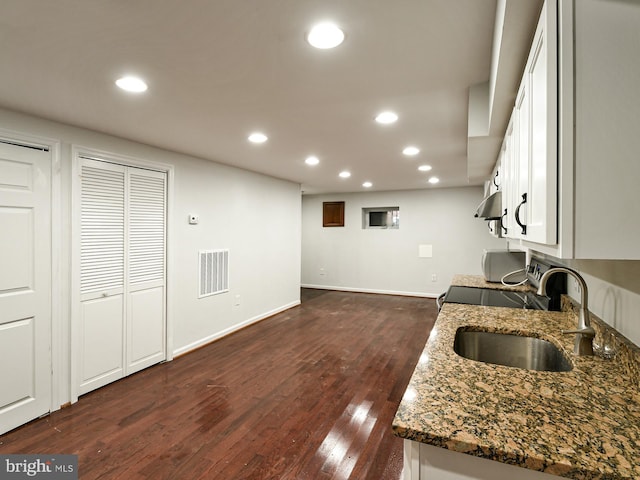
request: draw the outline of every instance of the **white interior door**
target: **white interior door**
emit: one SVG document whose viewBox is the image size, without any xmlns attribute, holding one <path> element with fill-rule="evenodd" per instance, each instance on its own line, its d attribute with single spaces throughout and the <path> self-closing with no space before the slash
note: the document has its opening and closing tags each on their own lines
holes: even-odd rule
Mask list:
<svg viewBox="0 0 640 480">
<path fill-rule="evenodd" d="M 81 190 L 80 209 L 80 281 L 79 336 L 79 395 L 83 394 L 166 359 L 165 281 L 166 181 L 164 173 L 88 159 L 80 159 Z"/>
<path fill-rule="evenodd" d="M 0 143 L 0 397 L 0 434 L 12 429 L 48 412 L 51 404 L 51 214 L 50 201 L 51 179 L 51 156 L 49 152 L 26 147 Z"/>
</svg>

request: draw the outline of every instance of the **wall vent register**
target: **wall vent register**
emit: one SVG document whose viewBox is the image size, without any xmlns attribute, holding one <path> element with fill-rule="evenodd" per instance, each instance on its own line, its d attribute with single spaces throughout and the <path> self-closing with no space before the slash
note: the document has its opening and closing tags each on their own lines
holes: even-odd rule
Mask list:
<svg viewBox="0 0 640 480">
<path fill-rule="evenodd" d="M 222 293 L 229 291 L 229 270 L 228 266 L 229 258 L 229 250 L 203 250 L 199 252 L 199 298 Z"/>
</svg>

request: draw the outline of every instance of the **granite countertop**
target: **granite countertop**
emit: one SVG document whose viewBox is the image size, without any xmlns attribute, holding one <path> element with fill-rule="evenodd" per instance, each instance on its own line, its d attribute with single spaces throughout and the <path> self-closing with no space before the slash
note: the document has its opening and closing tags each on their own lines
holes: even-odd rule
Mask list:
<svg viewBox="0 0 640 480">
<path fill-rule="evenodd" d="M 444 304 L 393 421 L 393 432 L 400 437 L 568 478 L 581 479 L 615 479 L 640 478 L 640 398 L 637 374 L 619 354 L 613 359 L 595 357 L 578 357 L 572 354 L 573 335 L 560 335 L 561 330 L 576 327 L 575 311 L 553 312 L 454 304 Z M 462 326 L 468 326 L 483 330 L 530 335 L 548 340 L 565 351 L 574 366 L 571 372 L 540 372 L 473 361 L 457 355 L 453 350 L 455 331 Z M 637 347 L 632 345 L 623 352 L 638 355 Z"/>
<path fill-rule="evenodd" d="M 522 285 L 508 285 L 506 286 L 499 282 L 488 282 L 484 277 L 476 275 L 463 275 L 459 274 L 454 276 L 451 282 L 451 286 L 466 286 L 470 287 L 494 289 L 514 291 L 533 291 L 532 287 L 526 284 Z"/>
</svg>

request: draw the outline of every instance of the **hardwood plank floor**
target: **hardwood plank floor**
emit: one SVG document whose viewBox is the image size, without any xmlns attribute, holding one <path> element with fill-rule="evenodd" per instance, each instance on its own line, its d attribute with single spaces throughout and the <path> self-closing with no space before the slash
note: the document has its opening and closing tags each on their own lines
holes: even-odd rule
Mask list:
<svg viewBox="0 0 640 480">
<path fill-rule="evenodd" d="M 437 315 L 435 301 L 430 299 L 302 289 L 302 305 L 265 320 L 168 363 L 158 365 L 83 396 L 76 404 L 0 436 L 0 453 L 63 453 L 79 455 L 80 479 L 190 479 L 345 479 L 398 480 L 402 469 L 402 440 L 392 435 L 390 424 Z"/>
</svg>

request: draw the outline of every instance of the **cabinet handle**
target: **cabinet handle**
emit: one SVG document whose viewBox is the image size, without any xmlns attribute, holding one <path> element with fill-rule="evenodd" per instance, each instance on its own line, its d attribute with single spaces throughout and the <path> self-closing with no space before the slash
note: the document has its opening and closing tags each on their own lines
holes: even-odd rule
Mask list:
<svg viewBox="0 0 640 480">
<path fill-rule="evenodd" d="M 515 214 L 515 219 L 517 224 L 521 227 L 522 231 L 521 233 L 526 236 L 527 226 L 521 222 L 519 213 L 522 206 L 523 205 L 527 202 L 527 193 L 523 193 L 525 194 L 522 194 L 522 202 L 516 207 Z"/>
<path fill-rule="evenodd" d="M 504 222 L 503 220 L 507 215 L 507 209 L 505 208 L 504 212 L 500 219 L 500 225 L 505 235 L 506 235 L 508 231 L 507 227 L 504 226 Z"/>
<path fill-rule="evenodd" d="M 493 183 L 497 189 L 498 188 L 501 186 L 496 182 L 496 181 L 499 175 L 499 171 L 496 171 L 496 173 L 493 179 Z"/>
</svg>

